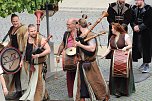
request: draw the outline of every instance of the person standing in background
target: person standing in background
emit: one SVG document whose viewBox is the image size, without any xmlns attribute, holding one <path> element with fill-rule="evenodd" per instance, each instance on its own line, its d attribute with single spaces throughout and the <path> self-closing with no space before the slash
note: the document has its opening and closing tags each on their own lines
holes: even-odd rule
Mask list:
<svg viewBox="0 0 152 101">
<path fill-rule="evenodd" d="M 138 62 L 138 59 L 143 58 L 143 62 L 141 66 L 138 68 L 143 72 L 141 73 L 146 73 L 150 71 L 149 63 L 151 63 L 152 49 L 152 19 L 151 21 L 152 15 L 152 8 L 151 6 L 146 4 L 144 1 L 145 0 L 135 0 L 136 6 L 135 4 L 132 8 L 132 16 L 131 25 L 133 32 L 133 43 L 132 54 L 133 60 L 134 62 Z"/>
</svg>

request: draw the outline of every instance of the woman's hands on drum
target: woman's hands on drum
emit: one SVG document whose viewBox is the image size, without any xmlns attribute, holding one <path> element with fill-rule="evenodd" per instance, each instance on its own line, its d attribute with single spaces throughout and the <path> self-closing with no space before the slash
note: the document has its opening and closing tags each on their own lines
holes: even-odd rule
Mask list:
<svg viewBox="0 0 152 101">
<path fill-rule="evenodd" d="M 56 62 L 59 63 L 60 61 L 60 56 L 57 55 L 56 58 Z"/>
</svg>

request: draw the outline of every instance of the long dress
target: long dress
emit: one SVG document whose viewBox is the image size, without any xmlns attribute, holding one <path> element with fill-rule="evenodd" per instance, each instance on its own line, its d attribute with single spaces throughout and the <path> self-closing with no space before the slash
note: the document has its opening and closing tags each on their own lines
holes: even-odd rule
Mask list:
<svg viewBox="0 0 152 101">
<path fill-rule="evenodd" d="M 104 79 L 102 74 L 101 73 L 96 61 L 97 49 L 98 51 L 97 46 L 95 52 L 88 52 L 84 50 L 81 48 L 79 49 L 79 53 L 81 57 L 81 61 L 79 61 L 77 69 L 76 74 L 74 85 L 74 89 L 73 93 L 74 97 L 74 100 L 78 101 L 82 98 L 89 98 L 94 101 L 95 100 L 105 100 L 106 98 L 109 99 L 109 91 L 106 83 Z M 93 33 L 89 33 L 87 37 L 86 35 L 86 38 L 90 37 L 94 35 Z M 91 42 L 97 45 L 97 43 L 95 39 L 94 38 Z M 88 42 L 85 44 L 89 45 L 89 42 Z"/>
<path fill-rule="evenodd" d="M 6 84 L 9 91 L 10 92 L 15 91 L 15 90 L 21 93 L 22 90 L 26 90 L 28 86 L 28 71 L 26 71 L 26 68 L 21 68 L 18 72 L 12 75 L 11 74 L 7 75 L 4 75 L 5 81 L 6 79 Z M 11 35 L 13 27 L 13 25 L 8 32 L 8 33 L 10 36 L 10 41 L 8 45 L 13 47 L 17 49 L 22 53 L 24 49 L 24 44 L 25 46 L 23 39 L 24 41 L 24 36 L 27 31 L 27 30 L 26 26 L 21 24 L 21 26 L 12 34 Z"/>
<path fill-rule="evenodd" d="M 111 61 L 110 72 L 109 85 L 110 93 L 111 95 L 115 95 L 117 93 L 122 94 L 120 95 L 128 96 L 135 92 L 135 86 L 133 73 L 132 66 L 132 59 L 130 56 L 129 60 L 130 64 L 130 67 L 127 68 L 130 68 L 129 73 L 129 74 L 128 78 L 120 77 L 114 77 L 112 76 L 113 64 L 113 58 Z M 119 49 L 123 49 L 121 48 L 125 47 L 125 34 L 120 34 L 119 38 L 116 44 L 115 43 L 115 36 L 113 35 L 110 40 L 110 45 L 112 49 L 117 49 L 118 46 Z M 117 43 L 117 47 L 116 45 Z"/>
<path fill-rule="evenodd" d="M 38 62 L 40 58 L 34 59 L 34 65 L 31 59 L 32 57 L 33 48 L 33 44 L 27 43 L 26 50 L 25 59 L 26 61 L 24 62 L 24 66 L 29 69 L 30 73 L 29 71 L 30 75 L 29 73 L 30 76 L 27 90 L 25 92 L 21 98 L 19 99 L 22 100 L 38 101 L 42 101 L 44 97 L 47 98 L 48 98 L 47 90 L 45 88 L 45 79 L 44 70 L 46 67 L 45 68 L 45 64 L 46 66 L 45 61 L 41 63 Z M 35 71 L 30 71 L 31 65 L 32 64 L 33 64 L 35 69 Z M 39 38 L 38 41 L 39 43 Z"/>
</svg>

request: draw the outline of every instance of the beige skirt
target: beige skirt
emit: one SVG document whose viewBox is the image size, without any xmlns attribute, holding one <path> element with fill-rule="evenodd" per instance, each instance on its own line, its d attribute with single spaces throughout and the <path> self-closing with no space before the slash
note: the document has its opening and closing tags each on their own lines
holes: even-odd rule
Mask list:
<svg viewBox="0 0 152 101">
<path fill-rule="evenodd" d="M 43 78 L 42 68 L 42 64 L 38 65 L 34 65 L 35 69 L 35 70 L 36 71 L 32 72 L 29 83 L 28 87 L 26 91 L 20 99 L 20 100 L 24 100 L 24 101 L 28 100 L 33 101 L 42 101 L 43 97 L 44 97 L 45 89 L 45 82 Z"/>
</svg>

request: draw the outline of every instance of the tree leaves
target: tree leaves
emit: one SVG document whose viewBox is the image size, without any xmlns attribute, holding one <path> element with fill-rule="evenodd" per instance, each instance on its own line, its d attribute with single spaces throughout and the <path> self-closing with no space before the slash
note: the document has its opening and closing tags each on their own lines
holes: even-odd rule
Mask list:
<svg viewBox="0 0 152 101">
<path fill-rule="evenodd" d="M 45 5 L 47 3 L 45 2 L 52 3 L 58 3 L 60 1 L 62 2 L 62 0 L 4 0 L 0 0 L 0 15 L 1 17 L 5 17 L 13 13 L 18 12 L 20 13 L 26 11 L 29 13 L 34 13 L 35 10 L 40 9 L 40 7 Z"/>
</svg>

